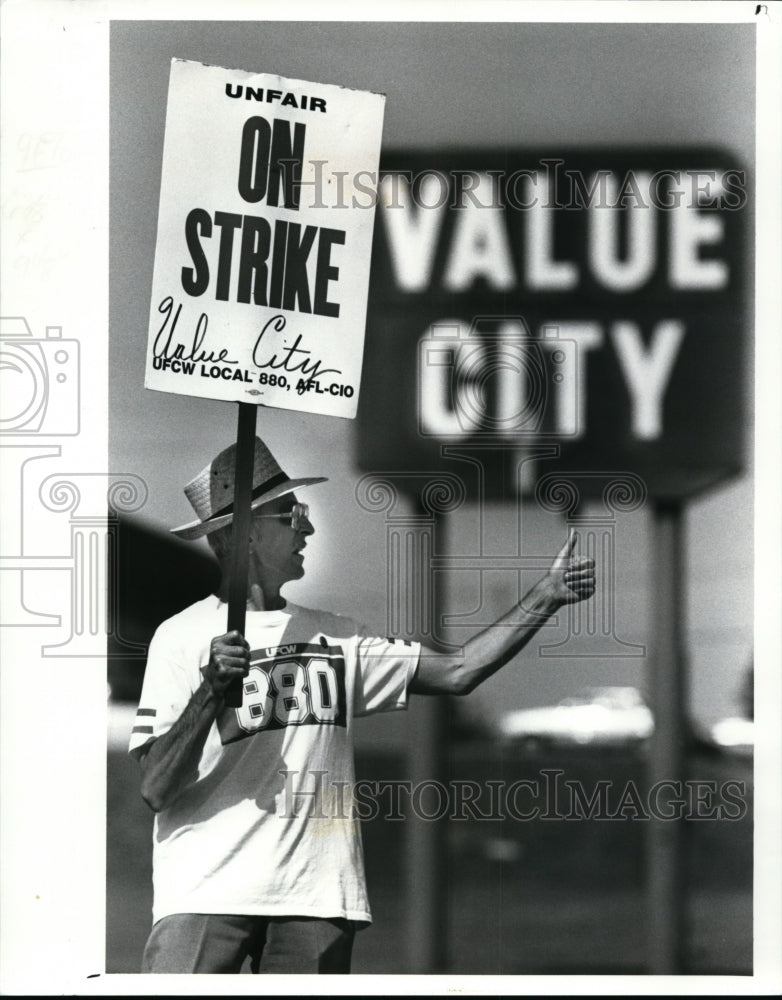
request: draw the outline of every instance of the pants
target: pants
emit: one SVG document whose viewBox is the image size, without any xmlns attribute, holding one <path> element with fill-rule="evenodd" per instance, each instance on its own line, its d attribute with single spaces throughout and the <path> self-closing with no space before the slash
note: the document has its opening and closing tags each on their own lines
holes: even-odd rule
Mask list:
<svg viewBox="0 0 782 1000">
<path fill-rule="evenodd" d="M 175 914 L 162 918 L 153 927 L 144 952 L 142 971 L 146 973 L 239 973 L 248 954 L 251 960 L 251 971 L 255 973 L 349 973 L 355 928 L 354 923 L 346 919 L 193 914 Z"/>
</svg>

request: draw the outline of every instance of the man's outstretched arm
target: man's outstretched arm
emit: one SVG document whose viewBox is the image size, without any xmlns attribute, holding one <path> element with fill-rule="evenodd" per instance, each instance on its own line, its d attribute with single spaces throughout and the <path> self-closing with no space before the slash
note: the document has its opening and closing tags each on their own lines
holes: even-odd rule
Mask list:
<svg viewBox="0 0 782 1000">
<path fill-rule="evenodd" d="M 497 622 L 469 639 L 460 652 L 438 653 L 428 649 L 422 649 L 417 671 L 409 690 L 418 694 L 467 694 L 514 657 L 525 646 L 547 619 L 564 605 L 590 598 L 595 590 L 594 559 L 572 556 L 578 538 L 574 533 L 557 555 L 548 572 L 526 595 L 523 600 Z"/>
</svg>

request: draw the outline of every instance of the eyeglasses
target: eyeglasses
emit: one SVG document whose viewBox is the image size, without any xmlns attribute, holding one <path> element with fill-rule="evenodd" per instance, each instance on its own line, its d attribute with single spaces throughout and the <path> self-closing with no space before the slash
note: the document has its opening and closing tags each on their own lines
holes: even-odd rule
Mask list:
<svg viewBox="0 0 782 1000">
<path fill-rule="evenodd" d="M 291 523 L 291 528 L 295 531 L 299 530 L 303 521 L 309 519 L 309 506 L 304 503 L 296 503 L 289 512 L 274 514 L 253 514 L 253 518 L 264 519 L 262 518 L 290 519 Z"/>
</svg>

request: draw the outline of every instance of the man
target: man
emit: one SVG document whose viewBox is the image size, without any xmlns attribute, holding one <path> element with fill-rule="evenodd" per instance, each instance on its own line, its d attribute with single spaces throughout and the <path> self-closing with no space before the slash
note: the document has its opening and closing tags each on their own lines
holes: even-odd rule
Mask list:
<svg viewBox="0 0 782 1000">
<path fill-rule="evenodd" d="M 355 716 L 407 707 L 408 694 L 466 694 L 520 651 L 548 617 L 565 604 L 592 596 L 595 585 L 593 560 L 573 557 L 574 538 L 563 547 L 547 573 L 503 619 L 469 640 L 461 652 L 439 654 L 412 643 L 374 637 L 348 619 L 288 603 L 280 592 L 287 582 L 304 576 L 304 549 L 314 530 L 307 507 L 293 492 L 324 478 L 289 479 L 262 441 L 255 439 L 246 633 L 225 632 L 233 515 L 234 447 L 226 449 L 184 489 L 199 519 L 173 531 L 183 538 L 207 537 L 224 570 L 220 591 L 161 624 L 150 645 L 143 690 L 129 748 L 142 767 L 142 796 L 154 811 L 154 924 L 144 955 L 145 972 L 238 972 L 249 955 L 253 972 L 349 972 L 354 930 L 371 920 L 366 894 L 360 831 L 348 803 L 354 782 L 352 729 Z M 225 706 L 225 689 L 239 678 L 244 690 L 240 709 Z M 343 809 L 325 810 L 317 800 L 325 781 L 330 794 L 339 794 Z"/>
</svg>

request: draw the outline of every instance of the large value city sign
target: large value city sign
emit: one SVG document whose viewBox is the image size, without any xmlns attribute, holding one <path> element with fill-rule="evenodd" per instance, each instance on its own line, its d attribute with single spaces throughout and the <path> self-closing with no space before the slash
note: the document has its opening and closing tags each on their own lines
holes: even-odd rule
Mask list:
<svg viewBox="0 0 782 1000">
<path fill-rule="evenodd" d="M 501 151 L 397 154 L 383 157 L 370 291 L 364 384 L 359 416 L 359 463 L 369 471 L 454 469 L 454 454 L 473 452 L 486 469 L 488 493 L 509 493 L 518 487 L 519 458 L 538 448 L 540 471 L 632 471 L 644 479 L 650 494 L 661 498 L 688 496 L 740 471 L 744 452 L 747 236 L 747 176 L 724 151 L 689 149 L 651 151 L 608 149 L 584 152 Z"/>
<path fill-rule="evenodd" d="M 265 74 L 254 74 L 175 59 L 171 66 L 148 343 L 145 386 L 156 390 L 347 417 L 355 416 L 361 372 L 374 209 L 357 203 L 357 194 L 374 196 L 385 98 L 381 95 Z M 341 205 L 325 199 L 321 183 L 334 185 L 337 177 L 345 200 Z"/>
</svg>

